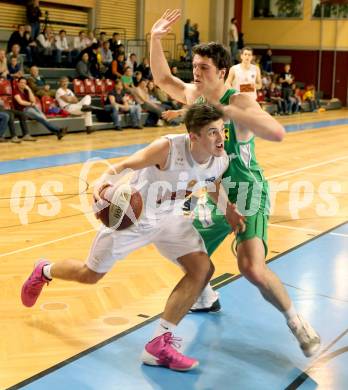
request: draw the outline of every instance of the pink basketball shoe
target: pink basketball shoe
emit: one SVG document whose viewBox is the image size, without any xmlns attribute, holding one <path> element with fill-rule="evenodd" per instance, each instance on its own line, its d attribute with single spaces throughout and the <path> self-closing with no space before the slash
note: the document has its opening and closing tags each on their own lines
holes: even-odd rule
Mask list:
<svg viewBox="0 0 348 390">
<path fill-rule="evenodd" d="M 21 292 L 21 296 L 22 302 L 24 306 L 31 307 L 34 305 L 38 298 L 45 283 L 49 284 L 50 280 L 46 278 L 43 274 L 43 267 L 51 263 L 45 260 L 41 260 L 35 264 L 33 272 L 23 285 Z"/>
<path fill-rule="evenodd" d="M 164 366 L 169 368 L 173 370 L 182 371 L 187 371 L 191 370 L 199 365 L 199 362 L 195 359 L 186 356 L 181 353 L 174 348 L 180 346 L 177 342 L 181 340 L 181 339 L 173 337 L 172 333 L 168 332 L 162 335 L 155 338 L 148 343 L 146 345 L 142 355 L 142 359 L 144 364 L 157 366 Z"/>
</svg>

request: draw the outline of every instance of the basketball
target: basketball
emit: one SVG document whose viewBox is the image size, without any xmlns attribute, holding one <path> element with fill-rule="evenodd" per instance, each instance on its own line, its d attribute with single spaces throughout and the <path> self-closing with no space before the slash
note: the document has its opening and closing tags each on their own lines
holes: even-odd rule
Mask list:
<svg viewBox="0 0 348 390">
<path fill-rule="evenodd" d="M 120 185 L 111 185 L 104 188 L 100 194 L 102 200 L 99 202 L 95 202 L 95 208 L 98 212 L 100 221 L 107 227 L 117 230 L 122 230 L 127 228 L 134 224 L 140 217 L 143 207 L 142 195 L 128 184 L 122 184 Z"/>
</svg>

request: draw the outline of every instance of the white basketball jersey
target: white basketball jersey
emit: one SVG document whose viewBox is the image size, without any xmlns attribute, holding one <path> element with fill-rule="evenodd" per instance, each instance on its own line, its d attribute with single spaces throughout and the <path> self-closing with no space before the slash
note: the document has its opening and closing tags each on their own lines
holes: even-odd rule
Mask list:
<svg viewBox="0 0 348 390">
<path fill-rule="evenodd" d="M 153 166 L 145 168 L 136 172 L 131 181 L 131 185 L 135 187 L 141 193 L 145 207 L 145 217 L 152 218 L 165 213 L 182 213 L 182 207 L 186 197 L 195 192 L 210 185 L 216 180 L 221 177 L 227 168 L 229 163 L 227 153 L 220 157 L 216 157 L 212 156 L 206 164 L 198 164 L 193 158 L 190 149 L 189 137 L 187 133 L 179 135 L 169 135 L 165 136 L 170 142 L 170 149 L 165 168 L 161 170 L 157 167 Z"/>
<path fill-rule="evenodd" d="M 233 66 L 233 67 L 235 74 L 232 87 L 241 93 L 251 96 L 252 98 L 256 100 L 257 96 L 256 88 L 255 88 L 257 72 L 257 66 L 253 64 L 250 64 L 249 69 L 246 69 L 242 68 L 242 64 L 238 64 Z M 243 85 L 254 85 L 254 90 L 249 92 L 243 92 Z"/>
</svg>

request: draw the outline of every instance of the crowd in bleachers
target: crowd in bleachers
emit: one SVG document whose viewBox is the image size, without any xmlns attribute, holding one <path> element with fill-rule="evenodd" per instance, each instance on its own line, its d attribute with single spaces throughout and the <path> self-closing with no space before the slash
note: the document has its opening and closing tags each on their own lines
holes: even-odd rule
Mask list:
<svg viewBox="0 0 348 390">
<path fill-rule="evenodd" d="M 7 52 L 0 48 L 0 142 L 6 142 L 4 134 L 10 119 L 19 119 L 24 136 L 20 139 L 16 136 L 15 131 L 10 130 L 12 142 L 35 141 L 35 137 L 30 136 L 26 123 L 26 119 L 36 119 L 60 139 L 66 134 L 67 129 L 57 129 L 46 118 L 83 115 L 87 134 L 93 132 L 92 113 L 96 114 L 98 120 L 113 122 L 116 131 L 122 130 L 120 114 L 129 114 L 127 122 L 131 128 L 142 129 L 141 112 L 147 112 L 144 126 L 157 126 L 164 123 L 177 126 L 182 120 L 181 116 L 169 120 L 170 116 L 162 115 L 165 111 L 182 108 L 180 104 L 175 101 L 153 84 L 149 61 L 145 56 L 139 64 L 135 53 L 126 54 L 118 32 L 114 32 L 109 40 L 105 32 L 100 32 L 97 38 L 90 32 L 81 31 L 74 39 L 69 39 L 63 29 L 56 35 L 48 25 L 35 38 L 32 27 L 28 24 L 19 26 L 10 36 L 7 46 Z M 76 77 L 70 81 L 67 77 L 61 77 L 59 88 L 52 88 L 40 73 L 40 67 L 76 67 Z M 92 99 L 99 99 L 99 107 L 91 106 Z M 72 90 L 67 87 L 72 80 Z"/>
<path fill-rule="evenodd" d="M 315 111 L 320 110 L 320 100 L 314 84 L 303 85 L 305 83 L 297 82 L 294 75 L 291 72 L 290 64 L 285 64 L 283 72 L 279 74 L 273 72 L 272 61 L 272 50 L 269 48 L 263 56 L 254 57 L 254 63 L 260 67 L 261 73 L 262 88 L 257 91 L 257 100 L 265 109 L 268 104 L 275 105 L 275 111 L 271 112 L 277 115 L 289 115 L 304 111 Z M 306 104 L 306 110 L 303 108 Z"/>
</svg>

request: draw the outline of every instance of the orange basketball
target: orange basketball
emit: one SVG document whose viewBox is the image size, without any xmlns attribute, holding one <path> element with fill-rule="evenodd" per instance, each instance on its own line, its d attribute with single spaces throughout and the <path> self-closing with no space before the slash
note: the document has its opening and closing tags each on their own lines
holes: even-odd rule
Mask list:
<svg viewBox="0 0 348 390">
<path fill-rule="evenodd" d="M 140 193 L 128 184 L 122 184 L 118 185 L 111 185 L 103 189 L 100 194 L 102 201 L 97 203 L 96 206 L 99 218 L 104 225 L 110 228 L 114 228 L 116 230 L 122 230 L 127 228 L 134 224 L 140 217 L 143 207 L 143 201 Z"/>
</svg>

